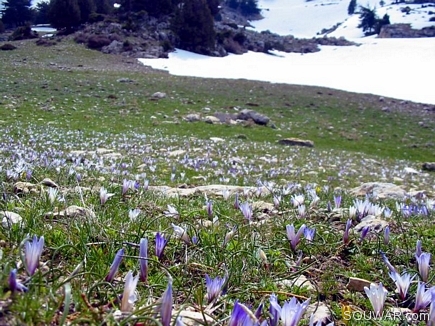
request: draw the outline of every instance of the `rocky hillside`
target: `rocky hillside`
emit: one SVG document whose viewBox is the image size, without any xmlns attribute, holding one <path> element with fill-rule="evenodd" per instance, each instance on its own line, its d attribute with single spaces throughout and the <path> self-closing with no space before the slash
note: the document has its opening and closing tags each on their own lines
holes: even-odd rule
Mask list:
<svg viewBox="0 0 435 326">
<path fill-rule="evenodd" d="M 88 47 L 100 50 L 105 53 L 122 55 L 139 58 L 156 58 L 167 57 L 169 52 L 173 51 L 177 45 L 177 38 L 170 28 L 170 17 L 166 16 L 158 18 L 152 17 L 145 13 L 136 17 L 136 22 L 128 24 L 114 21 L 106 21 L 88 24 L 74 35 L 75 40 L 80 43 L 85 43 Z M 215 22 L 215 30 L 217 37 L 215 48 L 209 50 L 209 54 L 213 56 L 225 56 L 230 53 L 241 54 L 250 51 L 267 53 L 273 49 L 286 52 L 307 53 L 320 51 L 319 45 L 338 45 L 343 46 L 355 44 L 342 38 L 299 39 L 290 35 L 282 36 L 266 31 L 257 32 L 251 29 L 247 18 L 228 8 L 222 8 L 220 21 Z M 261 17 L 248 17 L 252 19 L 261 19 Z"/>
</svg>

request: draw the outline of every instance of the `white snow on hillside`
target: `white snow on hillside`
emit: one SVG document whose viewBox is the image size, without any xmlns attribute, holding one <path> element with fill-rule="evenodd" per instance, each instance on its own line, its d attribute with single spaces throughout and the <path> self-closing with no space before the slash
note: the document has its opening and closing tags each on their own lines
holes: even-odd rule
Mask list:
<svg viewBox="0 0 435 326">
<path fill-rule="evenodd" d="M 435 104 L 435 91 L 428 81 L 435 72 L 435 38 L 407 39 L 379 39 L 375 37 L 364 37 L 362 30 L 357 28 L 360 19 L 357 14 L 351 16 L 347 14 L 348 0 L 315 0 L 307 2 L 303 0 L 259 0 L 259 7 L 263 8 L 263 20 L 250 23 L 259 31 L 266 30 L 283 35 L 292 34 L 298 37 L 313 37 L 324 28 L 341 25 L 329 35 L 338 37 L 343 36 L 360 44 L 359 46 L 338 47 L 332 46 L 323 46 L 320 52 L 309 54 L 291 54 L 276 52 L 272 55 L 257 53 L 249 53 L 242 55 L 232 55 L 222 58 L 207 57 L 180 50 L 170 54 L 168 59 L 139 59 L 143 64 L 166 70 L 175 75 L 215 78 L 247 79 L 292 84 L 320 86 L 362 93 L 368 93 L 425 103 Z M 378 17 L 388 13 L 391 23 L 411 23 L 415 29 L 435 24 L 429 22 L 429 10 L 435 11 L 435 7 L 424 8 L 420 5 L 404 4 L 389 4 L 382 7 L 374 0 L 370 0 L 360 4 L 377 8 Z M 413 10 L 408 16 L 399 9 L 408 6 Z"/>
</svg>

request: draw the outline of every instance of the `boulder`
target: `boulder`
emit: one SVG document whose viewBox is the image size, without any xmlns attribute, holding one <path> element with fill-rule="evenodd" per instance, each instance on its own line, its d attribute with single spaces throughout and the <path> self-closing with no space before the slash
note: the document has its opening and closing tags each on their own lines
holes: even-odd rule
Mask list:
<svg viewBox="0 0 435 326">
<path fill-rule="evenodd" d="M 278 141 L 279 144 L 283 145 L 294 146 L 313 147 L 314 147 L 314 142 L 310 140 L 306 140 L 295 138 L 286 138 Z"/>
<path fill-rule="evenodd" d="M 244 120 L 253 120 L 256 124 L 261 125 L 267 125 L 270 120 L 267 116 L 257 112 L 257 111 L 252 110 L 248 109 L 244 109 L 237 115 L 237 119 Z"/>
<path fill-rule="evenodd" d="M 423 163 L 422 168 L 422 170 L 426 171 L 435 172 L 435 162 L 425 162 L 427 163 Z"/>
</svg>

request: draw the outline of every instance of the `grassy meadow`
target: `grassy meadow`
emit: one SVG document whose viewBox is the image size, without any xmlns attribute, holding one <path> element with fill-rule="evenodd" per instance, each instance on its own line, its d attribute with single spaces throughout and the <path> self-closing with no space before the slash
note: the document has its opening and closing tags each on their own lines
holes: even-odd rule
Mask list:
<svg viewBox="0 0 435 326">
<path fill-rule="evenodd" d="M 435 117 L 433 106 L 363 94 L 355 94 L 330 89 L 239 80 L 208 79 L 174 76 L 139 65 L 137 59 L 105 55 L 64 39 L 49 47 L 35 45 L 35 41 L 17 41 L 15 51 L 0 51 L 0 173 L 1 182 L 0 217 L 4 217 L 0 231 L 0 325 L 328 325 L 435 325 L 435 308 L 431 297 L 434 273 L 420 258 L 435 252 L 433 218 L 435 214 L 435 173 L 421 171 L 422 162 L 435 162 Z M 205 116 L 219 112 L 234 113 L 248 107 L 270 117 L 274 127 L 248 123 L 237 125 L 184 121 L 184 117 L 193 112 Z M 374 193 L 358 197 L 349 190 L 367 182 L 393 183 L 408 191 L 406 197 L 378 199 Z M 395 314 L 372 317 L 374 306 L 362 287 L 382 283 L 387 292 L 382 311 Z M 281 307 L 296 297 L 302 310 L 299 323 L 282 313 L 280 322 L 274 317 L 273 293 Z M 315 148 L 279 146 L 278 140 L 292 137 L 313 140 Z M 409 287 L 405 292 L 389 274 L 410 273 Z M 382 227 L 359 229 L 360 221 L 371 215 Z M 157 92 L 167 93 L 163 99 L 152 97 Z M 354 278 L 364 279 L 357 290 Z M 291 235 L 291 226 L 302 233 Z M 140 274 L 139 282 L 130 278 Z M 13 222 L 12 213 L 20 216 Z"/>
</svg>

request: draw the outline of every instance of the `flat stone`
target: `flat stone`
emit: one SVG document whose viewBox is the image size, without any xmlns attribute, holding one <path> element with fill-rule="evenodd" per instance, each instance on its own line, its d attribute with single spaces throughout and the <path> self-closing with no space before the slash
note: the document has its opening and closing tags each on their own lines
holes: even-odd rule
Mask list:
<svg viewBox="0 0 435 326">
<path fill-rule="evenodd" d="M 365 292 L 364 291 L 364 287 L 370 287 L 371 282 L 367 280 L 359 278 L 354 277 L 350 277 L 349 280 L 348 284 L 346 286 L 349 291 Z"/>
<path fill-rule="evenodd" d="M 331 309 L 323 302 L 314 302 L 316 303 L 311 303 L 307 308 L 305 315 L 308 320 L 312 314 L 313 316 L 314 314 L 313 319 L 314 325 L 316 325 L 319 321 L 322 325 L 331 321 L 332 320 Z"/>
<path fill-rule="evenodd" d="M 210 137 L 210 141 L 211 140 L 214 142 L 224 142 L 225 140 L 221 138 L 217 137 Z"/>
<path fill-rule="evenodd" d="M 310 147 L 314 147 L 314 142 L 310 140 L 305 140 L 297 138 L 286 138 L 284 139 L 278 140 L 278 144 L 290 146 L 295 146 Z"/>
<path fill-rule="evenodd" d="M 101 155 L 114 152 L 115 151 L 111 149 L 101 148 L 97 148 L 96 151 L 97 154 Z"/>
<path fill-rule="evenodd" d="M 373 182 L 369 182 L 361 185 L 361 186 L 354 188 L 350 190 L 350 194 L 357 196 L 366 196 L 367 194 L 371 194 L 377 199 L 388 199 L 403 200 L 407 196 L 407 192 L 401 187 L 397 185 L 390 183 Z"/>
<path fill-rule="evenodd" d="M 116 153 L 109 153 L 102 155 L 104 158 L 112 158 L 117 159 L 122 157 L 122 154 L 120 153 L 114 152 Z"/>
<path fill-rule="evenodd" d="M 279 284 L 292 288 L 292 287 L 305 288 L 308 290 L 315 290 L 315 288 L 313 284 L 302 274 L 295 279 L 289 280 L 287 280 L 285 279 L 279 282 Z"/>
<path fill-rule="evenodd" d="M 40 183 L 43 185 L 53 188 L 57 188 L 59 187 L 54 181 L 49 178 L 44 178 Z"/>
<path fill-rule="evenodd" d="M 168 152 L 167 155 L 171 157 L 178 156 L 180 156 L 186 153 L 186 150 L 173 150 L 175 151 Z"/>
<path fill-rule="evenodd" d="M 388 222 L 378 217 L 376 217 L 372 215 L 368 215 L 362 219 L 360 223 L 355 226 L 354 230 L 357 232 L 361 232 L 364 227 L 369 226 L 371 231 L 381 232 L 387 225 L 388 227 Z"/>
<path fill-rule="evenodd" d="M 74 205 L 72 205 L 66 208 L 66 209 L 59 212 L 53 212 L 47 213 L 46 212 L 45 217 L 49 217 L 53 216 L 58 217 L 70 217 L 68 218 L 86 217 L 95 218 L 96 216 L 94 212 L 92 210 L 78 206 Z"/>
</svg>

